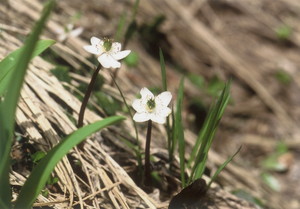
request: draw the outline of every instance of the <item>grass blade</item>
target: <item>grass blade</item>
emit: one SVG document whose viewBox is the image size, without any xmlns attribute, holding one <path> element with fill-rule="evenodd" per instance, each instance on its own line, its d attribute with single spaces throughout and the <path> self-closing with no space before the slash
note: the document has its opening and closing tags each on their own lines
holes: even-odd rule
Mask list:
<svg viewBox="0 0 300 209">
<path fill-rule="evenodd" d="M 22 54 L 22 49 L 23 51 L 25 46 L 24 46 L 20 48 L 11 53 L 3 59 L 0 63 L 0 95 L 3 95 L 11 78 L 12 74 L 12 69 L 14 69 L 17 63 L 17 59 L 18 60 L 21 58 Z M 53 40 L 39 40 L 37 43 L 35 48 L 32 54 L 30 59 L 31 59 L 40 54 L 56 42 Z"/>
<path fill-rule="evenodd" d="M 163 53 L 160 47 L 159 51 L 160 61 L 161 71 L 162 79 L 163 91 L 167 91 L 167 85 L 166 72 L 165 63 Z"/>
<path fill-rule="evenodd" d="M 20 92 L 22 86 L 26 71 L 28 65 L 30 61 L 33 54 L 33 50 L 36 46 L 36 44 L 48 17 L 51 11 L 54 6 L 54 1 L 50 1 L 46 6 L 39 21 L 37 23 L 31 34 L 26 41 L 24 48 L 20 51 L 21 55 L 18 60 L 15 60 L 16 64 L 12 71 L 12 75 L 7 87 L 8 87 L 6 95 L 4 95 L 4 100 L 0 104 L 0 183 L 1 187 L 0 194 L 0 208 L 11 208 L 11 194 L 9 182 L 10 151 L 13 138 L 15 114 Z"/>
<path fill-rule="evenodd" d="M 182 122 L 182 114 L 181 116 L 183 99 L 184 82 L 184 78 L 182 78 L 180 82 L 180 86 L 179 87 L 177 101 L 176 105 L 175 122 L 175 137 L 178 142 L 178 146 L 180 165 L 182 187 L 184 188 L 186 184 L 185 177 L 185 147 L 184 134 Z"/>
<path fill-rule="evenodd" d="M 223 90 L 216 103 L 211 107 L 207 117 L 204 123 L 204 125 L 200 132 L 199 136 L 193 149 L 190 157 L 189 164 L 193 163 L 191 175 L 189 181 L 190 182 L 201 177 L 203 175 L 209 150 L 211 146 L 214 137 L 219 123 L 223 115 L 225 109 L 228 103 L 229 99 L 230 81 L 226 83 L 226 84 Z"/>
<path fill-rule="evenodd" d="M 125 119 L 124 117 L 118 116 L 113 116 L 104 119 L 100 121 L 94 123 L 83 127 L 74 132 L 66 138 L 62 140 L 52 149 L 48 153 L 33 170 L 31 174 L 27 180 L 22 188 L 15 205 L 15 208 L 20 209 L 29 209 L 32 205 L 36 198 L 44 187 L 47 181 L 49 176 L 57 163 L 76 145 L 78 144 L 91 134 L 101 129 Z"/>
<path fill-rule="evenodd" d="M 239 153 L 242 147 L 241 145 L 238 150 L 230 157 L 219 167 L 212 177 L 207 187 L 208 188 L 210 187 L 213 181 L 215 181 L 215 180 L 222 170 L 226 167 L 228 163 L 230 163 L 235 156 Z"/>
<path fill-rule="evenodd" d="M 173 157 L 172 146 L 172 130 L 170 124 L 170 117 L 168 117 L 166 122 L 167 136 L 167 143 L 168 145 L 169 159 L 171 165 Z M 166 73 L 165 62 L 162 50 L 161 51 L 161 47 L 159 50 L 160 63 L 161 69 L 162 83 L 163 91 L 167 91 L 167 82 Z M 171 166 L 170 167 L 171 169 Z"/>
</svg>

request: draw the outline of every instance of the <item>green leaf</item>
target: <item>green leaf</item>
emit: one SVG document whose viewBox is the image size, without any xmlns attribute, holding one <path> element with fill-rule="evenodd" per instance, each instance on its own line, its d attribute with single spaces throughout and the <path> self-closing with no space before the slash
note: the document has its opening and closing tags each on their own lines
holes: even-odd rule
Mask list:
<svg viewBox="0 0 300 209">
<path fill-rule="evenodd" d="M 58 177 L 54 177 L 50 176 L 47 181 L 46 184 L 48 185 L 52 185 L 56 184 L 59 180 L 59 178 Z"/>
<path fill-rule="evenodd" d="M 13 139 L 15 114 L 20 92 L 22 86 L 26 71 L 28 65 L 33 55 L 34 50 L 38 41 L 39 36 L 51 11 L 54 6 L 55 1 L 50 1 L 45 7 L 45 8 L 40 19 L 35 26 L 31 34 L 26 41 L 24 48 L 22 48 L 20 52 L 20 56 L 15 61 L 14 67 L 12 69 L 12 75 L 8 81 L 7 86 L 7 91 L 5 95 L 3 100 L 0 104 L 0 183 L 1 187 L 0 194 L 0 208 L 11 208 L 11 194 L 9 182 L 9 177 L 10 155 L 11 146 Z M 5 60 L 4 65 L 10 65 Z"/>
<path fill-rule="evenodd" d="M 222 92 L 217 101 L 210 109 L 206 118 L 203 126 L 199 134 L 194 147 L 190 156 L 189 163 L 188 162 L 189 167 L 193 162 L 193 165 L 189 182 L 191 182 L 199 178 L 203 175 L 208 155 L 208 152 L 210 148 L 216 132 L 219 122 L 222 117 L 229 100 L 230 81 L 226 83 L 226 84 Z"/>
<path fill-rule="evenodd" d="M 173 154 L 174 148 L 172 142 L 172 131 L 170 123 L 170 119 L 168 116 L 166 123 L 167 139 L 168 144 L 169 160 L 171 165 L 173 158 Z M 163 91 L 167 91 L 167 80 L 165 62 L 162 50 L 161 51 L 161 47 L 159 50 L 160 63 L 161 69 L 162 83 Z M 171 169 L 171 166 L 170 167 Z"/>
<path fill-rule="evenodd" d="M 287 25 L 281 25 L 281 26 L 277 28 L 275 32 L 276 32 L 277 38 L 280 40 L 285 41 L 289 39 L 291 37 L 292 33 L 293 32 L 291 27 Z"/>
<path fill-rule="evenodd" d="M 261 175 L 263 180 L 269 187 L 275 191 L 279 192 L 281 189 L 281 187 L 279 181 L 272 175 L 268 173 L 264 173 Z"/>
<path fill-rule="evenodd" d="M 7 89 L 8 84 L 11 79 L 13 70 L 16 66 L 19 59 L 23 56 L 22 52 L 23 52 L 25 46 L 24 46 L 20 48 L 11 53 L 3 59 L 0 63 L 0 95 L 3 95 Z M 30 60 L 31 59 L 40 54 L 56 42 L 53 40 L 40 40 L 36 43 L 36 47 L 32 53 Z"/>
<path fill-rule="evenodd" d="M 37 163 L 38 162 L 44 157 L 45 157 L 46 153 L 42 151 L 38 151 L 34 153 L 31 157 L 31 158 L 33 162 L 33 163 Z"/>
<path fill-rule="evenodd" d="M 257 205 L 260 207 L 258 208 L 265 208 L 265 206 L 262 200 L 255 197 L 251 194 L 243 190 L 239 189 L 236 190 L 231 193 L 233 194 L 240 198 Z"/>
<path fill-rule="evenodd" d="M 225 83 L 216 76 L 214 76 L 209 82 L 207 88 L 207 92 L 211 95 L 217 97 L 223 88 L 224 88 L 225 84 Z"/>
<path fill-rule="evenodd" d="M 238 150 L 230 157 L 220 166 L 212 177 L 207 187 L 209 188 L 211 185 L 214 180 L 215 182 L 215 180 L 220 173 L 232 160 L 239 152 L 241 150 L 242 146 L 240 146 Z"/>
<path fill-rule="evenodd" d="M 81 128 L 71 134 L 66 138 L 60 141 L 54 148 L 50 150 L 47 154 L 37 165 L 34 169 L 22 188 L 15 205 L 15 208 L 29 209 L 32 205 L 36 198 L 44 187 L 52 171 L 57 163 L 76 145 L 83 141 L 87 137 L 93 133 L 101 129 L 125 119 L 124 117 L 118 116 L 112 116 Z"/>
<path fill-rule="evenodd" d="M 101 106 L 107 115 L 113 115 L 117 112 L 116 111 L 121 109 L 119 102 L 112 97 L 108 95 L 107 95 L 101 91 L 97 91 L 99 92 L 95 92 L 94 94 L 99 104 L 101 104 Z"/>
<path fill-rule="evenodd" d="M 285 85 L 287 85 L 291 83 L 293 78 L 292 77 L 290 74 L 283 70 L 278 70 L 275 74 L 276 79 L 282 84 Z"/>
<path fill-rule="evenodd" d="M 129 67 L 136 67 L 138 64 L 139 58 L 138 53 L 134 52 L 132 52 L 123 60 L 125 64 Z"/>
<path fill-rule="evenodd" d="M 69 83 L 71 82 L 71 78 L 69 74 L 70 68 L 66 66 L 60 65 L 56 65 L 54 69 L 51 70 L 51 73 L 57 77 L 58 79 L 59 80 L 63 82 Z"/>
<path fill-rule="evenodd" d="M 161 48 L 159 49 L 160 63 L 161 68 L 162 82 L 163 90 L 166 91 L 167 91 L 167 85 L 166 72 L 165 63 L 163 53 L 161 49 Z"/>
<path fill-rule="evenodd" d="M 176 104 L 175 123 L 175 140 L 179 141 L 178 142 L 178 147 L 179 153 L 181 177 L 182 187 L 184 188 L 186 184 L 185 177 L 185 147 L 184 134 L 182 122 L 182 115 L 181 117 L 183 98 L 184 82 L 184 78 L 182 78 L 180 84 L 178 92 L 177 102 Z"/>
<path fill-rule="evenodd" d="M 282 172 L 287 170 L 287 166 L 279 160 L 280 156 L 288 152 L 288 148 L 286 144 L 283 142 L 279 142 L 276 147 L 276 150 L 271 154 L 266 157 L 261 163 L 261 164 L 265 170 L 266 169 L 270 171 L 275 171 Z"/>
<path fill-rule="evenodd" d="M 189 75 L 188 73 L 188 78 L 197 88 L 202 89 L 204 88 L 205 84 L 205 80 L 202 76 L 195 74 L 190 73 Z"/>
</svg>

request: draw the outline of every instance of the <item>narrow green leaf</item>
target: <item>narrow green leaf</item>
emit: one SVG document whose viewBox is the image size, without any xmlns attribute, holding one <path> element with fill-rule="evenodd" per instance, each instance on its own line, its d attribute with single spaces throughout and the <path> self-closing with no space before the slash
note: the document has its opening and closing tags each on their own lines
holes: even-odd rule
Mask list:
<svg viewBox="0 0 300 209">
<path fill-rule="evenodd" d="M 164 58 L 163 53 L 160 47 L 159 51 L 160 63 L 161 69 L 162 83 L 163 91 L 167 91 L 167 84 L 166 71 Z M 173 157 L 172 146 L 172 135 L 171 137 L 172 130 L 170 124 L 170 119 L 168 116 L 166 124 L 167 136 L 168 149 L 169 155 L 169 159 L 171 165 Z M 170 167 L 171 169 L 171 166 Z"/>
<path fill-rule="evenodd" d="M 281 190 L 281 186 L 279 181 L 278 180 L 275 176 L 270 174 L 271 173 L 264 172 L 266 173 L 262 173 L 261 178 L 262 176 L 263 181 L 272 189 L 275 191 L 279 192 Z"/>
<path fill-rule="evenodd" d="M 119 122 L 126 118 L 119 116 L 112 116 L 99 121 L 81 128 L 71 134 L 66 138 L 60 141 L 54 148 L 50 150 L 47 154 L 37 165 L 33 170 L 31 174 L 23 186 L 16 202 L 15 207 L 17 209 L 29 209 L 32 205 L 36 198 L 44 187 L 48 179 L 56 164 L 75 146 L 81 142 L 87 137 L 93 133 L 108 126 Z"/>
<path fill-rule="evenodd" d="M 20 48 L 11 53 L 3 59 L 0 63 L 0 95 L 3 95 L 11 78 L 12 74 L 12 69 L 14 69 L 17 64 L 17 61 L 21 58 L 22 54 L 22 49 L 23 51 L 25 46 L 24 46 Z M 53 40 L 39 40 L 37 43 L 35 48 L 32 54 L 30 59 L 31 59 L 40 54 L 56 42 Z"/>
<path fill-rule="evenodd" d="M 213 140 L 220 120 L 223 114 L 229 100 L 229 89 L 228 84 L 224 89 L 217 103 L 216 102 L 216 106 L 212 111 L 212 115 L 210 118 L 209 124 L 207 127 L 207 131 L 204 136 L 203 144 L 201 144 L 200 150 L 199 157 L 196 157 L 197 162 L 196 166 L 195 179 L 201 178 L 204 172 L 208 155 L 208 152 L 211 146 Z"/>
<path fill-rule="evenodd" d="M 166 72 L 165 63 L 163 53 L 160 47 L 159 51 L 160 61 L 161 70 L 162 80 L 163 91 L 167 91 L 167 85 Z"/>
<path fill-rule="evenodd" d="M 222 92 L 217 101 L 210 109 L 208 115 L 200 132 L 195 145 L 190 156 L 189 163 L 188 162 L 189 167 L 193 162 L 193 165 L 191 175 L 189 180 L 190 182 L 201 177 L 203 174 L 207 160 L 208 152 L 210 148 L 218 126 L 219 122 L 223 115 L 225 109 L 228 103 L 229 99 L 230 81 L 226 83 L 226 84 Z"/>
<path fill-rule="evenodd" d="M 201 90 L 204 89 L 205 85 L 205 81 L 204 77 L 201 76 L 196 74 L 189 73 L 188 75 L 188 79 L 198 88 Z"/>
<path fill-rule="evenodd" d="M 1 187 L 0 194 L 0 208 L 11 208 L 11 194 L 9 182 L 10 150 L 13 139 L 14 127 L 14 122 L 16 109 L 21 88 L 25 75 L 27 67 L 30 61 L 37 42 L 40 35 L 47 19 L 51 11 L 54 6 L 55 1 L 50 1 L 46 6 L 39 21 L 37 23 L 25 43 L 25 47 L 21 50 L 19 58 L 15 60 L 16 64 L 12 71 L 12 75 L 8 83 L 7 88 L 8 88 L 3 100 L 0 104 L 0 183 Z"/>
<path fill-rule="evenodd" d="M 179 90 L 178 91 L 175 118 L 175 136 L 178 142 L 178 147 L 179 153 L 181 177 L 182 187 L 184 188 L 186 184 L 185 177 L 185 147 L 184 134 L 182 122 L 182 115 L 181 117 L 183 99 L 184 85 L 184 78 L 182 78 L 180 82 Z"/>
<path fill-rule="evenodd" d="M 171 115 L 172 121 L 173 121 L 171 130 L 170 135 L 170 140 L 167 142 L 171 144 L 168 144 L 169 152 L 169 161 L 170 165 L 172 165 L 173 158 L 174 152 L 176 146 L 176 142 L 177 142 L 175 138 L 175 113 L 174 108 L 172 105 L 172 110 Z M 169 167 L 171 168 L 171 166 Z"/>
<path fill-rule="evenodd" d="M 213 181 L 215 181 L 215 180 L 220 173 L 232 160 L 240 151 L 242 147 L 241 145 L 238 150 L 230 157 L 219 167 L 212 177 L 207 187 L 208 188 L 210 187 Z"/>
</svg>

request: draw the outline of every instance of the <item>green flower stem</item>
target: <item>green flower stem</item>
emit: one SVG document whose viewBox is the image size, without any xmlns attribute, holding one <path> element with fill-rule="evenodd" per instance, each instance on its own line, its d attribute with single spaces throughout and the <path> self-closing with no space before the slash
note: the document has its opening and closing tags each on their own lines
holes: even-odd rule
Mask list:
<svg viewBox="0 0 300 209">
<path fill-rule="evenodd" d="M 150 120 L 149 119 L 148 124 L 146 139 L 145 154 L 145 160 L 144 177 L 144 181 L 146 186 L 150 184 L 151 182 L 151 176 L 150 159 L 150 149 L 151 137 L 152 125 L 152 121 Z"/>
<path fill-rule="evenodd" d="M 79 114 L 77 127 L 79 128 L 83 126 L 83 122 L 85 110 L 89 99 L 92 91 L 94 87 L 96 80 L 98 74 L 101 69 L 101 66 L 100 63 L 96 69 L 93 74 L 90 82 L 83 99 L 80 110 Z"/>
</svg>

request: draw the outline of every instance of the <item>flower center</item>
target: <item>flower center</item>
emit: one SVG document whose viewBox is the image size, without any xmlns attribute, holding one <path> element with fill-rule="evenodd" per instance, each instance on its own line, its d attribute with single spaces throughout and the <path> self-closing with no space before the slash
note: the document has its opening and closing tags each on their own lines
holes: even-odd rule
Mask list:
<svg viewBox="0 0 300 209">
<path fill-rule="evenodd" d="M 152 112 L 154 110 L 156 103 L 155 105 L 155 100 L 153 99 L 149 99 L 147 102 L 147 108 L 149 112 Z"/>
<path fill-rule="evenodd" d="M 105 38 L 104 41 L 103 46 L 106 52 L 110 51 L 112 46 L 112 40 L 110 39 Z"/>
</svg>

